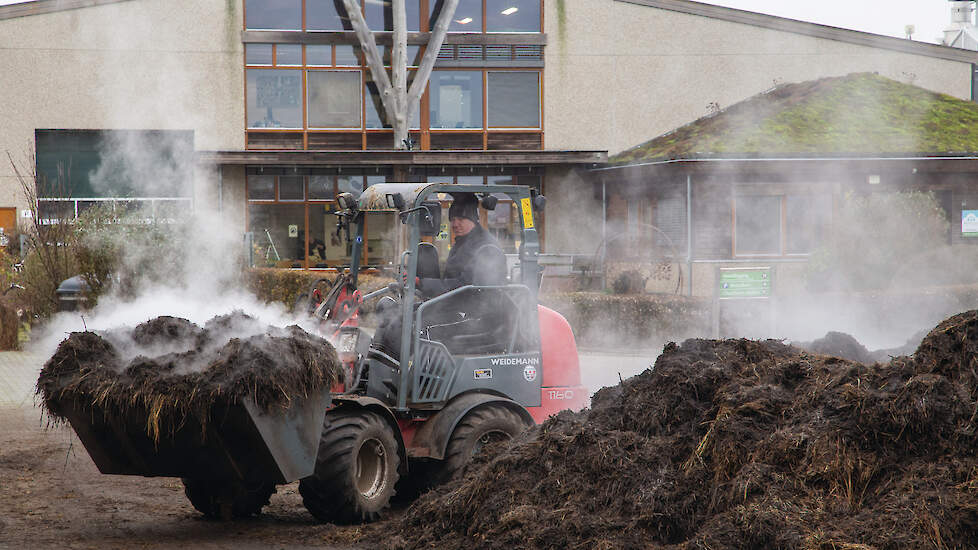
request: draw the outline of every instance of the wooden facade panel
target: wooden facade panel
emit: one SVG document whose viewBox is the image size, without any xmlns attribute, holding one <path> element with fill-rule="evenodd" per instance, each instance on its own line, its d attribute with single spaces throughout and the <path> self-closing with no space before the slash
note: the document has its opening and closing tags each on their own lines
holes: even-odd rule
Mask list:
<svg viewBox="0 0 978 550">
<path fill-rule="evenodd" d="M 542 149 L 542 136 L 538 133 L 517 132 L 509 133 L 500 133 L 492 132 L 488 134 L 487 142 L 489 150 L 537 150 Z"/>
<path fill-rule="evenodd" d="M 301 133 L 287 132 L 249 132 L 247 135 L 247 147 L 251 149 L 257 149 L 294 150 L 303 149 L 303 141 Z"/>
</svg>

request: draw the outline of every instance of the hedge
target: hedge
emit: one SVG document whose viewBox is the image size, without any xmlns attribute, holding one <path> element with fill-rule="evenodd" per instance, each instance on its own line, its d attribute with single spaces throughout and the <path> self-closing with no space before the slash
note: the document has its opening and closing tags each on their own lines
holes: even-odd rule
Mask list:
<svg viewBox="0 0 978 550">
<path fill-rule="evenodd" d="M 562 314 L 570 323 L 579 346 L 596 347 L 639 349 L 657 349 L 669 341 L 681 341 L 687 338 L 709 334 L 712 308 L 712 300 L 708 298 L 661 294 L 614 295 L 595 292 L 574 292 L 545 294 L 540 296 L 540 303 Z"/>
<path fill-rule="evenodd" d="M 251 268 L 245 270 L 244 277 L 246 286 L 261 300 L 267 302 L 278 302 L 292 308 L 299 296 L 309 291 L 310 287 L 319 279 L 328 279 L 331 283 L 337 276 L 337 272 L 322 272 L 292 269 L 270 268 Z M 361 292 L 366 293 L 379 289 L 391 281 L 389 277 L 366 273 L 361 273 L 358 277 L 358 285 Z"/>
</svg>

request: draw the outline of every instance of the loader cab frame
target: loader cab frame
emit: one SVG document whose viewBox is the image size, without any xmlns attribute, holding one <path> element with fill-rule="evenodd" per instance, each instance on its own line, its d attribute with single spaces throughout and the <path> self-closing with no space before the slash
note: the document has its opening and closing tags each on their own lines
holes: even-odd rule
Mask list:
<svg viewBox="0 0 978 550">
<path fill-rule="evenodd" d="M 462 391 L 479 390 L 457 373 L 483 372 L 485 376 L 496 376 L 496 386 L 491 391 L 500 392 L 499 383 L 504 387 L 503 393 L 527 406 L 540 405 L 540 377 L 527 375 L 532 370 L 514 369 L 492 369 L 489 357 L 504 358 L 509 366 L 540 364 L 540 342 L 536 308 L 539 285 L 539 238 L 533 210 L 543 207 L 544 196 L 532 194 L 529 187 L 512 185 L 416 184 L 377 184 L 366 189 L 356 201 L 351 195 L 336 197 L 340 207 L 338 231 L 345 231 L 352 242 L 352 265 L 359 265 L 364 243 L 363 212 L 389 211 L 396 214 L 407 230 L 407 246 L 401 255 L 400 268 L 403 272 L 405 282 L 400 303 L 401 331 L 400 367 L 389 384 L 391 393 L 396 393 L 395 409 L 404 412 L 421 405 L 441 403 Z M 483 208 L 492 209 L 497 201 L 493 194 L 506 194 L 518 210 L 521 241 L 518 253 L 518 270 L 510 284 L 502 287 L 480 287 L 467 285 L 420 303 L 416 286 L 422 237 L 435 235 L 439 229 L 440 210 L 438 194 L 475 193 Z M 457 349 L 450 351 L 445 345 L 423 338 L 419 329 L 425 318 L 442 305 L 462 299 L 467 295 L 481 295 L 480 299 L 503 302 L 512 306 L 512 315 L 519 319 L 510 332 L 499 336 L 506 345 L 492 353 L 459 354 Z M 352 283 L 356 286 L 357 270 L 351 270 Z"/>
</svg>

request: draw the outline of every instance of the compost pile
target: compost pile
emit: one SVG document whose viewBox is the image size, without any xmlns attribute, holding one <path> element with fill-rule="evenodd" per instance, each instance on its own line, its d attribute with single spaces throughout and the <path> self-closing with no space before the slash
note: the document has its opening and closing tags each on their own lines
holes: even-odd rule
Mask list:
<svg viewBox="0 0 978 550">
<path fill-rule="evenodd" d="M 885 362 L 899 356 L 908 355 L 913 353 L 926 335 L 928 331 L 921 331 L 911 336 L 904 345 L 893 348 L 881 349 L 870 351 L 851 335 L 842 332 L 830 331 L 822 338 L 809 342 L 797 342 L 792 345 L 814 353 L 829 355 L 864 363 Z"/>
<path fill-rule="evenodd" d="M 238 310 L 230 314 L 216 317 L 201 327 L 185 319 L 162 316 L 133 327 L 97 333 L 89 331 L 70 333 L 43 367 L 37 385 L 37 392 L 50 415 L 56 420 L 65 421 L 67 407 L 97 410 L 108 417 L 125 418 L 128 414 L 147 418 L 147 432 L 157 440 L 161 432 L 178 429 L 191 414 L 204 425 L 211 407 L 235 403 L 248 396 L 265 412 L 278 407 L 287 408 L 293 399 L 331 386 L 340 379 L 341 371 L 335 350 L 326 340 L 310 334 L 296 326 L 282 328 L 267 326 Z"/>
<path fill-rule="evenodd" d="M 385 543 L 391 548 L 693 548 L 880 549 L 973 547 L 978 537 L 978 444 L 975 394 L 978 389 L 978 312 L 972 311 L 947 319 L 929 333 L 912 356 L 869 365 L 799 350 L 777 341 L 693 340 L 667 345 L 654 368 L 594 395 L 592 410 L 580 414 L 562 413 L 490 456 L 481 457 L 458 479 L 423 496 L 391 530 L 399 536 Z"/>
</svg>

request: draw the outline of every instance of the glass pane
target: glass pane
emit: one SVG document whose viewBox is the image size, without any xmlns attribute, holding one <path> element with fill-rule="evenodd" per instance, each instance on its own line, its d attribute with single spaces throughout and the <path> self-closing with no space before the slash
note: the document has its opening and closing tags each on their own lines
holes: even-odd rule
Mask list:
<svg viewBox="0 0 978 550">
<path fill-rule="evenodd" d="M 265 205 L 249 205 L 248 210 L 249 219 L 248 230 L 253 233 L 254 258 L 256 266 L 281 267 L 302 267 L 302 262 L 305 256 L 305 205 L 283 205 L 267 204 Z"/>
<path fill-rule="evenodd" d="M 831 216 L 831 196 L 827 195 L 786 196 L 786 254 L 805 254 L 813 252 L 822 242 L 827 235 Z"/>
<path fill-rule="evenodd" d="M 245 0 L 246 18 L 246 28 L 251 29 L 294 30 L 301 30 L 301 0 Z"/>
<path fill-rule="evenodd" d="M 336 65 L 341 66 L 356 66 L 360 65 L 358 51 L 351 45 L 336 45 Z"/>
<path fill-rule="evenodd" d="M 781 196 L 741 196 L 735 198 L 735 254 L 779 254 L 781 238 Z"/>
<path fill-rule="evenodd" d="M 449 26 L 449 32 L 482 32 L 482 0 L 459 0 L 454 16 Z M 432 30 L 444 4 L 444 0 L 429 0 L 432 11 L 429 25 Z"/>
<path fill-rule="evenodd" d="M 372 78 L 371 74 L 367 72 L 365 86 L 367 91 L 365 111 L 366 117 L 366 127 L 375 129 L 386 128 L 392 128 L 392 124 L 389 122 L 381 100 L 380 94 L 375 83 Z M 412 115 L 410 121 L 410 128 L 415 129 L 420 128 L 420 101 L 415 103 Z M 412 80 L 413 74 L 409 73 L 409 85 Z"/>
<path fill-rule="evenodd" d="M 246 64 L 251 65 L 272 65 L 272 44 L 245 44 L 245 50 Z"/>
<path fill-rule="evenodd" d="M 365 232 L 366 240 L 367 264 L 372 266 L 393 265 L 397 262 L 397 252 L 394 247 L 398 241 L 397 236 L 397 227 L 401 224 L 396 224 L 396 214 L 390 212 L 366 214 L 366 223 Z"/>
<path fill-rule="evenodd" d="M 285 201 L 292 200 L 304 200 L 304 178 L 301 176 L 281 176 L 279 179 L 279 200 Z"/>
<path fill-rule="evenodd" d="M 247 175 L 248 197 L 249 200 L 274 200 L 275 196 L 274 187 L 274 176 L 263 176 Z"/>
<path fill-rule="evenodd" d="M 320 30 L 333 31 L 352 30 L 349 20 L 346 16 L 346 12 L 342 0 L 306 0 L 306 22 L 307 30 Z"/>
<path fill-rule="evenodd" d="M 485 183 L 483 176 L 458 176 L 457 183 L 462 184 L 481 185 Z M 492 177 L 490 177 L 490 182 L 492 181 Z"/>
<path fill-rule="evenodd" d="M 327 66 L 332 65 L 332 46 L 326 45 L 306 45 L 306 64 L 310 66 Z"/>
<path fill-rule="evenodd" d="M 482 111 L 482 71 L 436 71 L 431 74 L 430 85 L 430 115 L 432 128 L 483 128 Z"/>
<path fill-rule="evenodd" d="M 517 241 L 520 234 L 520 230 L 517 224 L 516 208 L 513 207 L 513 203 L 500 201 L 494 210 L 487 211 L 487 229 L 497 240 L 504 253 L 516 253 L 517 249 Z"/>
<path fill-rule="evenodd" d="M 299 44 L 278 44 L 276 47 L 276 64 L 279 65 L 298 66 L 302 65 L 302 46 Z"/>
<path fill-rule="evenodd" d="M 486 0 L 486 24 L 488 32 L 540 32 L 540 0 Z"/>
<path fill-rule="evenodd" d="M 332 200 L 334 197 L 334 176 L 309 176 L 309 188 L 308 192 L 310 200 Z"/>
<path fill-rule="evenodd" d="M 367 186 L 373 185 L 379 183 L 385 183 L 387 178 L 382 175 L 371 175 L 373 176 L 368 175 L 366 178 L 366 182 Z"/>
<path fill-rule="evenodd" d="M 247 69 L 247 93 L 248 127 L 253 128 L 302 128 L 302 113 L 300 97 L 301 83 L 301 70 Z"/>
<path fill-rule="evenodd" d="M 308 127 L 327 128 L 360 128 L 361 124 L 360 71 L 309 71 L 307 75 L 308 91 Z"/>
<path fill-rule="evenodd" d="M 341 175 L 337 177 L 337 188 L 339 193 L 347 192 L 352 193 L 354 197 L 359 197 L 363 189 L 363 176 L 345 176 Z"/>
<path fill-rule="evenodd" d="M 490 127 L 499 128 L 538 128 L 540 124 L 539 72 L 489 72 L 487 84 L 488 119 Z"/>
<path fill-rule="evenodd" d="M 309 267 L 337 267 L 350 264 L 351 249 L 347 242 L 336 234 L 336 217 L 332 213 L 335 209 L 334 204 L 318 204 L 309 206 L 309 221 L 310 243 Z M 321 248 L 318 243 L 324 243 Z"/>
<path fill-rule="evenodd" d="M 366 4 L 365 13 L 365 18 L 370 29 L 374 31 L 382 30 L 389 31 L 393 31 L 393 21 L 392 6 L 390 0 L 363 0 L 362 3 Z M 405 3 L 407 26 L 407 32 L 418 32 L 420 29 L 420 12 L 418 0 L 406 0 Z"/>
</svg>

